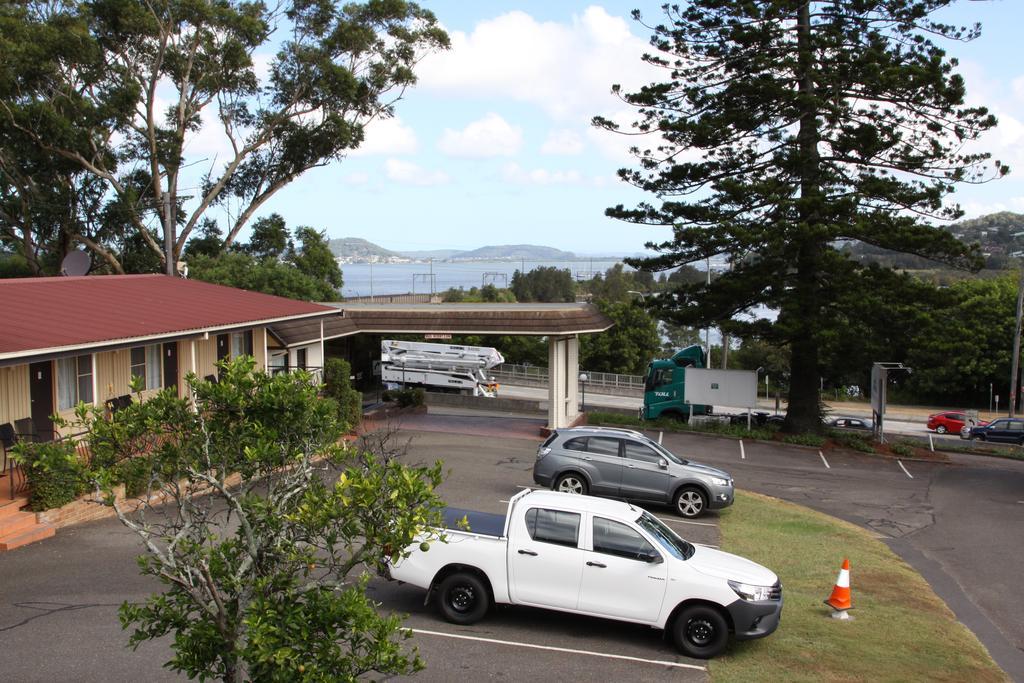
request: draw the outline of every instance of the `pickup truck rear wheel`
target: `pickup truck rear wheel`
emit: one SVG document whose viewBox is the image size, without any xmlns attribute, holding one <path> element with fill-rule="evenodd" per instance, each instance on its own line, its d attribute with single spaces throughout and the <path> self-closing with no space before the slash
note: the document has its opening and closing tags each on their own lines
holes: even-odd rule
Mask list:
<svg viewBox="0 0 1024 683">
<path fill-rule="evenodd" d="M 439 587 L 439 606 L 442 616 L 449 622 L 462 625 L 467 625 L 477 622 L 485 616 L 490 606 L 490 597 L 487 587 L 481 579 L 472 573 L 464 572 L 457 572 L 444 579 Z"/>
<path fill-rule="evenodd" d="M 693 486 L 687 486 L 680 489 L 675 496 L 674 502 L 677 512 L 682 516 L 686 518 L 695 518 L 702 514 L 707 508 L 707 497 L 701 489 Z"/>
<path fill-rule="evenodd" d="M 701 659 L 707 659 L 717 656 L 725 649 L 729 638 L 728 624 L 719 610 L 707 605 L 693 605 L 682 610 L 673 623 L 671 634 L 675 646 L 685 655 Z"/>
<path fill-rule="evenodd" d="M 568 473 L 559 477 L 556 481 L 554 487 L 556 491 L 585 495 L 588 493 L 588 485 L 586 480 L 581 475 L 574 473 Z"/>
</svg>

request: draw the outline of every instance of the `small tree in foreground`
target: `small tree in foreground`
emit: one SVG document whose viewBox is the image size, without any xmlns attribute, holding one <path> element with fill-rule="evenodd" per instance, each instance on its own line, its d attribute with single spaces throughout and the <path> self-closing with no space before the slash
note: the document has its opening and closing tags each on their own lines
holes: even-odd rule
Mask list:
<svg viewBox="0 0 1024 683">
<path fill-rule="evenodd" d="M 441 482 L 441 467 L 407 467 L 396 460 L 393 453 L 378 456 L 339 444 L 343 428 L 333 401 L 320 399 L 307 372 L 271 377 L 253 370 L 253 359 L 241 359 L 222 366 L 223 375 L 216 384 L 188 377 L 194 404 L 167 391 L 143 403 L 134 403 L 108 419 L 81 406 L 78 418 L 87 429 L 93 456 L 92 479 L 122 523 L 141 537 L 147 553 L 138 560 L 143 573 L 159 579 L 165 589 L 140 603 L 125 603 L 119 610 L 123 627 L 132 628 L 131 645 L 173 633 L 171 669 L 199 679 L 290 681 L 353 680 L 369 672 L 390 675 L 411 673 L 423 667 L 418 655 L 402 648 L 401 616 L 382 616 L 365 592 L 370 570 L 381 570 L 387 558 L 397 558 L 425 528 L 438 527 L 440 502 L 433 489 Z M 131 514 L 113 499 L 112 486 L 124 462 L 144 463 L 151 493 L 159 494 L 167 504 L 147 503 Z"/>
</svg>

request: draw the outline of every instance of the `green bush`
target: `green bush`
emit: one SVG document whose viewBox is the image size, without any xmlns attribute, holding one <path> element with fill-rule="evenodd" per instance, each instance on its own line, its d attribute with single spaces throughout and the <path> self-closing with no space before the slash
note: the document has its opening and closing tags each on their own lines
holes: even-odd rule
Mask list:
<svg viewBox="0 0 1024 683">
<path fill-rule="evenodd" d="M 782 442 L 789 444 L 817 447 L 823 446 L 826 440 L 825 437 L 811 433 L 803 433 L 801 434 L 795 434 L 787 435 L 782 438 Z"/>
<path fill-rule="evenodd" d="M 325 362 L 324 372 L 325 394 L 337 403 L 339 419 L 350 429 L 354 429 L 360 422 L 362 418 L 362 394 L 351 387 L 351 365 L 347 361 L 337 358 L 330 358 Z"/>
<path fill-rule="evenodd" d="M 395 402 L 400 407 L 417 407 L 423 405 L 425 401 L 425 391 L 421 388 L 407 388 L 405 389 L 395 389 L 387 390 L 382 393 L 382 400 L 386 401 Z"/>
<path fill-rule="evenodd" d="M 115 465 L 115 480 L 125 485 L 125 495 L 129 497 L 136 497 L 148 491 L 151 481 L 152 470 L 150 459 L 145 457 L 134 457 Z"/>
<path fill-rule="evenodd" d="M 59 442 L 19 443 L 13 448 L 13 456 L 24 468 L 30 489 L 29 507 L 35 511 L 42 511 L 62 506 L 74 500 L 86 490 L 88 480 L 86 467 L 79 457 L 72 442 L 68 441 Z"/>
<path fill-rule="evenodd" d="M 715 422 L 692 424 L 666 417 L 658 418 L 654 420 L 645 420 L 633 414 L 629 414 L 596 411 L 587 413 L 589 423 L 595 425 L 605 425 L 631 427 L 642 430 L 658 429 L 672 431 L 681 431 L 719 434 L 749 439 L 773 440 L 774 429 L 770 427 L 754 427 L 748 431 L 745 425 L 737 425 Z"/>
<path fill-rule="evenodd" d="M 891 444 L 890 448 L 893 453 L 902 457 L 909 457 L 914 455 L 914 446 L 906 442 L 896 442 Z"/>
<path fill-rule="evenodd" d="M 841 446 L 855 450 L 860 452 L 871 453 L 875 452 L 874 446 L 870 438 L 866 435 L 836 430 L 831 430 L 830 435 L 835 442 Z"/>
</svg>

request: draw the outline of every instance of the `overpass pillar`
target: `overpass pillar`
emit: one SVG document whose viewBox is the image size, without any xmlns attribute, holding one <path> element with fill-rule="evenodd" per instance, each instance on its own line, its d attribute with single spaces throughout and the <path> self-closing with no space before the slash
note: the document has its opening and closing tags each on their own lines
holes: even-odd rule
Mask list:
<svg viewBox="0 0 1024 683">
<path fill-rule="evenodd" d="M 570 426 L 579 416 L 577 394 L 579 366 L 579 354 L 578 337 L 574 335 L 563 337 L 549 337 L 549 392 L 548 429 L 556 429 Z"/>
</svg>

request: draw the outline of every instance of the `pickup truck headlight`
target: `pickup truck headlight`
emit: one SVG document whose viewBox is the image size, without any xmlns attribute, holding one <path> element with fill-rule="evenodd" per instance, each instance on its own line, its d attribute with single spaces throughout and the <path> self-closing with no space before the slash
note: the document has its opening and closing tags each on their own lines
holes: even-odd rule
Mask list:
<svg viewBox="0 0 1024 683">
<path fill-rule="evenodd" d="M 728 584 L 738 596 L 747 601 L 762 601 L 769 600 L 771 595 L 772 587 L 747 584 L 741 582 L 729 580 Z"/>
<path fill-rule="evenodd" d="M 711 477 L 711 481 L 714 485 L 722 487 L 727 487 L 731 485 L 731 480 L 723 478 Z"/>
</svg>

